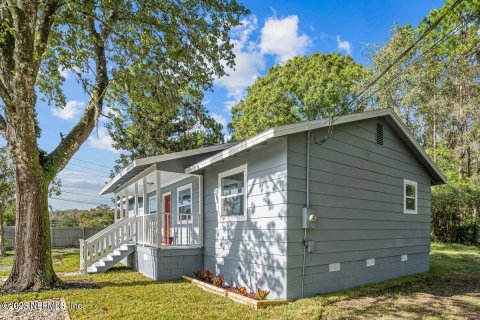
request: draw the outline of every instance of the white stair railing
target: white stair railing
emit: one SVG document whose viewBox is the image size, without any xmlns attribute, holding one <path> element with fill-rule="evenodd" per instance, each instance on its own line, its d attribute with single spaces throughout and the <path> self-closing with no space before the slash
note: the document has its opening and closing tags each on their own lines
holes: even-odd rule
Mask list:
<svg viewBox="0 0 480 320">
<path fill-rule="evenodd" d="M 102 258 L 106 256 L 122 245 L 135 238 L 136 232 L 135 216 L 134 216 L 120 220 L 111 225 L 86 240 L 80 239 L 80 269 L 86 273 L 88 267 L 89 267 Z"/>
</svg>

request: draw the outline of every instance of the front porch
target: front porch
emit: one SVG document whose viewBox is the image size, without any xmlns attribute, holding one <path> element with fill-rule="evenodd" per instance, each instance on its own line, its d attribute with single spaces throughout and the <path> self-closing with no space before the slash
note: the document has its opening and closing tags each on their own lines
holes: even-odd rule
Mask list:
<svg viewBox="0 0 480 320">
<path fill-rule="evenodd" d="M 202 247 L 202 221 L 201 217 L 202 211 L 201 200 L 203 196 L 202 183 L 202 176 L 158 170 L 153 166 L 128 182 L 124 186 L 114 193 L 115 204 L 115 222 L 131 217 L 135 217 L 135 232 L 133 241 L 140 245 L 162 248 L 181 247 Z"/>
<path fill-rule="evenodd" d="M 157 165 L 151 165 L 116 189 L 114 193 L 114 212 L 115 222 L 111 225 L 92 237 L 81 242 L 81 268 L 84 272 L 93 273 L 106 271 L 115 264 L 120 262 L 155 280 L 162 280 L 179 278 L 183 274 L 189 274 L 199 268 L 203 268 L 203 221 L 202 217 L 203 179 L 202 175 L 194 175 L 162 170 L 158 170 Z"/>
</svg>

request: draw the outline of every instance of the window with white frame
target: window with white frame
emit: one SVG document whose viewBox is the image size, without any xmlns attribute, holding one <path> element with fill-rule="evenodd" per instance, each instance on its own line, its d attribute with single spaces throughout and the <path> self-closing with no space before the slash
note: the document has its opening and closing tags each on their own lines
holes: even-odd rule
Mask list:
<svg viewBox="0 0 480 320">
<path fill-rule="evenodd" d="M 148 213 L 151 214 L 156 214 L 157 212 L 157 200 L 156 196 L 152 196 L 147 199 L 149 199 L 148 206 Z"/>
<path fill-rule="evenodd" d="M 219 174 L 219 203 L 220 213 L 223 218 L 234 220 L 241 220 L 246 219 L 246 197 L 247 175 L 247 166 L 246 164 Z"/>
<path fill-rule="evenodd" d="M 404 180 L 404 213 L 413 214 L 417 214 L 418 201 L 418 197 L 417 182 L 405 179 Z"/>
<path fill-rule="evenodd" d="M 188 184 L 177 189 L 177 210 L 178 214 L 177 219 L 179 221 L 186 221 L 190 219 L 191 219 L 192 211 L 192 184 Z"/>
</svg>

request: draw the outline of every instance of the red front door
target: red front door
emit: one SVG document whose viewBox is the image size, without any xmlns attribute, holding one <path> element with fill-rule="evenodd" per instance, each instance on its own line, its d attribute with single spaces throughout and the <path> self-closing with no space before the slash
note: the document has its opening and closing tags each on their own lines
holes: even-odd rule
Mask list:
<svg viewBox="0 0 480 320">
<path fill-rule="evenodd" d="M 172 244 L 173 240 L 173 238 L 171 235 L 171 195 L 164 195 L 163 199 L 163 203 L 164 221 L 163 220 L 165 233 L 164 232 L 163 243 L 166 244 Z"/>
</svg>

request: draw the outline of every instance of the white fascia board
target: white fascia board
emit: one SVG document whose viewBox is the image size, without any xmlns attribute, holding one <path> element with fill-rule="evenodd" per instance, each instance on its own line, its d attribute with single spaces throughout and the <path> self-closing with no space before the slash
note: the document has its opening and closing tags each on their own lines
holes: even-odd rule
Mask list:
<svg viewBox="0 0 480 320">
<path fill-rule="evenodd" d="M 223 151 L 197 163 L 185 169 L 185 173 L 189 174 L 222 160 L 232 156 L 236 154 L 252 147 L 268 140 L 274 137 L 274 129 L 270 129 L 253 137 L 244 141 L 239 143 L 232 147 L 224 150 Z"/>
<path fill-rule="evenodd" d="M 406 127 L 398 116 L 392 111 L 390 115 L 399 128 L 400 128 L 410 142 L 425 160 L 428 164 L 435 172 L 443 183 L 447 183 L 447 179 L 427 154 L 421 146 L 420 146 L 415 138 Z"/>
<path fill-rule="evenodd" d="M 103 187 L 99 193 L 99 195 L 103 195 L 110 187 L 134 168 L 138 165 L 136 163 L 135 160 L 127 166 L 118 174 Z"/>
<path fill-rule="evenodd" d="M 99 193 L 101 195 L 105 193 L 108 189 L 120 179 L 133 169 L 139 166 L 148 165 L 160 162 L 177 159 L 200 154 L 218 151 L 223 150 L 230 147 L 235 145 L 235 143 L 228 143 L 226 144 L 222 144 L 206 147 L 172 153 L 156 156 L 144 158 L 136 159 L 126 167 L 118 174 L 106 185 L 102 189 Z"/>
</svg>

